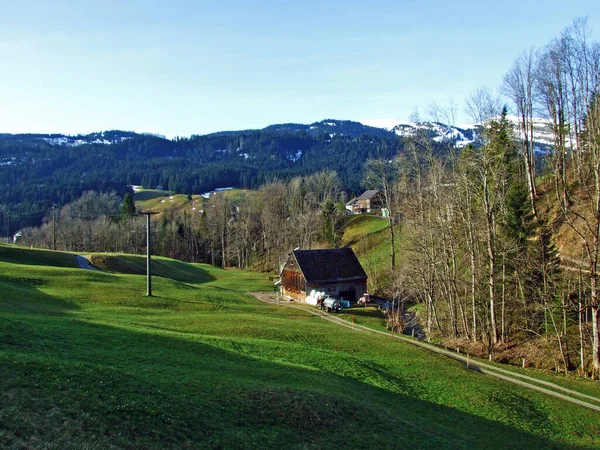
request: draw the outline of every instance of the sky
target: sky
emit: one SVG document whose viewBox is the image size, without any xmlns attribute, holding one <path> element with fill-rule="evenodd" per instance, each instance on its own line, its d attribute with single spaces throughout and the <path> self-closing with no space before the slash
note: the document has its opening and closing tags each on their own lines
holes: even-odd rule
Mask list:
<svg viewBox="0 0 600 450">
<path fill-rule="evenodd" d="M 156 133 L 170 137 L 263 127 L 277 123 L 310 123 L 328 118 L 354 120 L 407 119 L 416 109 L 424 119 L 432 102 L 444 107 L 454 101 L 458 107 L 457 123 L 470 121 L 463 108 L 468 95 L 483 85 L 497 89 L 519 53 L 531 47 L 542 48 L 578 17 L 588 16 L 593 40 L 600 40 L 600 2 L 594 0 L 498 1 L 377 1 L 249 0 L 177 1 L 0 0 L 0 133 L 53 133 L 76 134 L 115 129 Z"/>
</svg>

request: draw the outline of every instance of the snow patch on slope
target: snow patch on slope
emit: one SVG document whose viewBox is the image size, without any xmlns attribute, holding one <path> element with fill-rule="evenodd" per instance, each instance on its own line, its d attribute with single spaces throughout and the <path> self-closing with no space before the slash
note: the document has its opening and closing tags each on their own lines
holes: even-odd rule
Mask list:
<svg viewBox="0 0 600 450">
<path fill-rule="evenodd" d="M 288 155 L 287 159 L 294 163 L 297 162 L 299 160 L 303 153 L 302 150 L 297 150 L 297 152 L 296 153 L 292 155 Z"/>
<path fill-rule="evenodd" d="M 424 132 L 437 142 L 454 142 L 456 147 L 462 148 L 471 143 L 477 141 L 480 137 L 481 124 L 463 124 L 456 126 L 451 126 L 436 122 L 420 122 L 416 123 L 405 120 L 389 119 L 372 119 L 359 121 L 364 125 L 385 129 L 393 132 L 397 135 L 403 137 L 415 136 L 419 132 Z M 541 152 L 548 152 L 541 147 L 547 146 L 551 148 L 554 144 L 554 139 L 551 120 L 543 118 L 534 118 L 534 139 L 536 143 L 542 146 L 537 149 Z M 513 115 L 510 115 L 506 118 L 513 123 L 515 132 L 518 137 L 523 138 L 518 126 L 519 118 Z M 569 137 L 566 141 L 570 142 Z M 572 148 L 575 146 L 573 141 Z"/>
</svg>

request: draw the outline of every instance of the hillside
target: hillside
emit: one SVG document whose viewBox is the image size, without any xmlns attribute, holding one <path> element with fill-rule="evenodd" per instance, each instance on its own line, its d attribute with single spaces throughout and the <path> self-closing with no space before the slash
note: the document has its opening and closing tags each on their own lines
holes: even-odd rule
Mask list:
<svg viewBox="0 0 600 450">
<path fill-rule="evenodd" d="M 386 220 L 373 216 L 360 215 L 351 217 L 346 226 L 342 240 L 342 246 L 352 246 L 369 277 L 368 289 L 373 294 L 389 298 L 392 280 L 390 274 L 390 236 Z M 584 253 L 581 236 L 568 224 L 561 213 L 553 186 L 548 179 L 538 185 L 539 198 L 537 202 L 538 210 L 548 218 L 552 229 L 551 243 L 558 252 L 559 259 L 563 274 L 574 276 L 568 282 L 575 287 L 578 273 L 586 273 L 589 267 L 589 261 Z M 529 367 L 537 368 L 542 372 L 557 371 L 557 350 L 558 342 L 554 330 L 548 328 L 546 332 L 530 333 L 522 329 L 506 342 L 496 346 L 493 351 L 495 360 L 515 366 L 520 365 L 525 361 Z M 406 276 L 408 272 L 415 250 L 411 245 L 414 241 L 414 229 L 404 224 L 397 228 L 397 245 L 396 249 L 398 276 Z M 443 334 L 438 330 L 432 330 L 429 337 L 433 342 L 452 348 L 460 347 L 471 354 L 485 357 L 491 352 L 483 342 L 473 343 L 466 339 Z M 587 235 L 582 218 L 590 218 L 589 200 L 580 191 L 571 198 L 579 215 L 573 222 L 579 232 Z M 415 303 L 410 296 L 410 290 L 403 286 L 404 294 L 408 293 L 408 306 L 410 311 L 416 313 L 417 320 L 424 326 L 426 319 L 423 302 Z M 579 336 L 577 317 L 568 309 L 568 333 L 572 336 Z M 565 352 L 573 360 L 577 359 L 576 346 L 572 344 Z M 446 293 L 440 293 L 438 298 L 444 300 Z M 533 236 L 529 239 L 535 243 L 537 238 Z M 583 325 L 591 329 L 591 322 Z M 446 313 L 442 304 L 439 311 Z"/>
<path fill-rule="evenodd" d="M 327 168 L 338 173 L 343 187 L 348 193 L 361 191 L 365 161 L 371 157 L 390 157 L 403 150 L 405 139 L 420 133 L 430 137 L 439 152 L 444 152 L 450 143 L 459 147 L 478 142 L 480 126 L 455 127 L 436 122 L 399 122 L 388 129 L 367 125 L 378 121 L 357 122 L 329 119 L 310 124 L 274 124 L 259 130 L 225 131 L 170 140 L 158 135 L 115 130 L 74 136 L 59 134 L 0 134 L 0 188 L 5 194 L 0 205 L 0 223 L 5 226 L 5 210 L 11 216 L 14 229 L 38 224 L 48 215 L 52 204 L 65 205 L 89 190 L 104 192 L 115 191 L 121 196 L 125 194 L 127 185 L 141 185 L 148 189 L 159 187 L 177 194 L 201 193 L 225 186 L 247 189 L 256 189 L 271 179 L 288 180 L 296 176 L 306 176 Z M 548 140 L 540 121 L 539 132 L 541 149 L 545 148 Z"/>
<path fill-rule="evenodd" d="M 263 275 L 182 263 L 157 257 L 162 276 L 154 277 L 154 298 L 145 298 L 145 276 L 87 271 L 74 268 L 68 254 L 45 252 L 44 265 L 36 264 L 40 253 L 0 246 L 0 407 L 0 446 L 10 448 L 84 447 L 91 448 L 426 448 L 592 448 L 600 444 L 596 412 L 474 372 L 447 358 L 383 336 L 373 336 L 343 328 L 301 310 L 263 304 L 243 293 L 272 288 Z M 143 263 L 143 257 L 129 256 L 130 264 Z M 587 383 L 597 395 L 597 385 Z"/>
<path fill-rule="evenodd" d="M 249 189 L 255 189 L 272 179 L 288 180 L 295 176 L 308 175 L 327 168 L 337 171 L 345 189 L 357 191 L 361 189 L 363 165 L 368 158 L 375 155 L 391 156 L 403 148 L 401 139 L 390 132 L 349 121 L 325 121 L 310 125 L 276 125 L 260 130 L 231 131 L 169 140 L 159 136 L 116 131 L 97 133 L 85 136 L 45 135 L 20 135 L 0 134 L 0 190 L 5 193 L 0 206 L 1 224 L 5 226 L 4 210 L 8 210 L 15 228 L 39 224 L 53 203 L 63 205 L 72 201 L 88 190 L 103 192 L 115 191 L 123 196 L 128 185 L 140 185 L 150 189 L 158 186 L 177 194 L 200 193 L 227 186 Z"/>
<path fill-rule="evenodd" d="M 341 245 L 345 247 L 349 246 L 353 249 L 366 272 L 369 277 L 368 288 L 371 293 L 383 296 L 387 294 L 390 282 L 390 263 L 391 243 L 387 220 L 381 217 L 364 215 L 351 216 L 344 230 Z M 401 243 L 397 242 L 398 251 Z"/>
<path fill-rule="evenodd" d="M 200 214 L 211 196 L 215 194 L 215 190 L 207 193 L 191 195 L 191 200 L 189 200 L 187 195 L 179 194 L 172 194 L 166 191 L 151 189 L 139 189 L 134 192 L 133 197 L 138 211 L 152 211 L 160 213 L 171 212 L 176 215 L 182 215 L 185 211 L 189 214 Z M 238 189 L 220 191 L 222 195 L 237 203 L 243 203 L 248 196 L 251 195 L 251 191 Z"/>
</svg>

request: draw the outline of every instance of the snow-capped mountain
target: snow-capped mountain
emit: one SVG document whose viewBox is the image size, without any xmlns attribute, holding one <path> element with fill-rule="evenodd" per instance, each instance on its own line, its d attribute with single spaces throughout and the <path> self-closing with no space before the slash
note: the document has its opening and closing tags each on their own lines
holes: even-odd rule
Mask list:
<svg viewBox="0 0 600 450">
<path fill-rule="evenodd" d="M 478 124 L 473 124 L 454 126 L 432 121 L 415 122 L 391 119 L 353 121 L 328 119 L 308 124 L 287 123 L 270 125 L 260 130 L 226 131 L 212 133 L 206 136 L 233 136 L 256 131 L 297 134 L 306 134 L 312 136 L 344 136 L 355 139 L 365 136 L 375 136 L 381 138 L 386 138 L 396 136 L 402 138 L 409 137 L 421 133 L 439 143 L 446 143 L 461 148 L 473 143 L 477 143 L 481 136 L 482 126 Z M 139 133 L 116 130 L 112 130 L 81 135 L 47 134 L 0 134 L 0 140 L 4 141 L 29 142 L 44 142 L 53 146 L 76 147 L 84 145 L 114 145 L 130 139 L 139 138 L 152 138 L 166 140 L 164 136 L 148 133 Z M 553 144 L 553 137 L 551 124 L 548 119 L 536 118 L 534 122 L 534 133 L 538 153 L 546 153 Z M 519 137 L 518 120 L 517 116 L 507 116 L 515 124 L 515 132 Z M 289 160 L 296 161 L 300 156 L 295 156 Z"/>
<path fill-rule="evenodd" d="M 452 126 L 437 122 L 414 122 L 391 119 L 376 119 L 374 120 L 362 120 L 361 123 L 368 126 L 381 128 L 392 132 L 399 136 L 404 137 L 414 136 L 419 132 L 423 132 L 437 142 L 449 142 L 454 144 L 457 148 L 462 148 L 469 144 L 477 141 L 480 137 L 482 128 L 482 124 L 472 124 L 456 126 Z M 552 127 L 550 120 L 542 118 L 534 118 L 534 139 L 536 143 L 536 151 L 541 152 L 546 152 L 548 148 L 552 146 L 554 142 Z M 520 137 L 520 131 L 518 127 L 518 116 L 506 116 L 513 124 L 516 135 Z"/>
<path fill-rule="evenodd" d="M 44 142 L 53 146 L 74 147 L 90 144 L 95 144 L 106 145 L 117 144 L 130 139 L 143 136 L 150 136 L 164 138 L 164 136 L 157 135 L 149 133 L 138 133 L 126 131 L 114 130 L 98 132 L 83 135 L 47 134 L 0 134 L 0 140 L 4 140 L 16 142 Z"/>
<path fill-rule="evenodd" d="M 541 118 L 533 118 L 534 135 L 534 139 L 539 148 L 538 151 L 546 151 L 546 148 L 554 145 L 554 138 L 551 121 L 549 119 Z M 514 124 L 517 136 L 521 136 L 518 127 L 519 120 L 517 116 L 510 115 L 506 117 Z"/>
<path fill-rule="evenodd" d="M 462 127 L 452 126 L 437 122 L 417 122 L 403 121 L 391 119 L 384 119 L 380 120 L 365 120 L 361 121 L 364 125 L 382 128 L 392 132 L 401 137 L 415 136 L 418 132 L 423 133 L 437 142 L 450 142 L 460 148 L 474 142 L 478 139 L 481 126 L 475 125 L 469 125 Z"/>
</svg>

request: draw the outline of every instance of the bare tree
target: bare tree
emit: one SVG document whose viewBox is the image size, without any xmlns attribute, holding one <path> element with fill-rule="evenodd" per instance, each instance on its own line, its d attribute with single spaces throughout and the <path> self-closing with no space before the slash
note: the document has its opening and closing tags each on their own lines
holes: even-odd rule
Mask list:
<svg viewBox="0 0 600 450">
<path fill-rule="evenodd" d="M 539 60 L 536 72 L 536 88 L 547 115 L 551 121 L 554 138 L 554 152 L 555 190 L 557 194 L 557 198 L 561 203 L 563 208 L 568 208 L 570 204 L 567 186 L 567 173 L 566 168 L 568 127 L 567 119 L 568 105 L 567 96 L 566 75 L 564 64 L 567 48 L 565 39 L 557 38 L 546 48 Z"/>
<path fill-rule="evenodd" d="M 456 117 L 458 113 L 458 106 L 454 99 L 450 98 L 446 106 L 441 106 L 434 102 L 430 104 L 427 110 L 428 115 L 436 122 L 445 124 L 451 126 L 456 126 Z"/>
<path fill-rule="evenodd" d="M 535 49 L 531 49 L 523 53 L 517 58 L 509 72 L 504 77 L 503 92 L 515 103 L 518 120 L 518 126 L 523 146 L 522 153 L 525 165 L 530 201 L 533 215 L 537 218 L 536 201 L 537 195 L 535 181 L 535 165 L 534 152 L 535 148 L 534 137 L 534 81 L 535 71 L 537 63 Z"/>
<path fill-rule="evenodd" d="M 475 90 L 466 100 L 466 112 L 476 124 L 481 125 L 493 119 L 498 117 L 502 109 L 502 103 L 499 97 L 493 93 L 493 90 L 486 85 Z"/>
<path fill-rule="evenodd" d="M 379 190 L 379 194 L 383 205 L 388 212 L 387 218 L 391 241 L 390 246 L 391 270 L 394 271 L 396 267 L 396 246 L 394 220 L 397 215 L 396 207 L 397 201 L 395 194 L 395 181 L 398 175 L 397 165 L 395 160 L 389 160 L 381 158 L 368 160 L 365 167 L 364 184 L 370 188 Z"/>
</svg>

